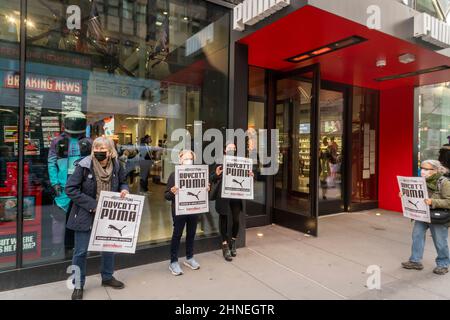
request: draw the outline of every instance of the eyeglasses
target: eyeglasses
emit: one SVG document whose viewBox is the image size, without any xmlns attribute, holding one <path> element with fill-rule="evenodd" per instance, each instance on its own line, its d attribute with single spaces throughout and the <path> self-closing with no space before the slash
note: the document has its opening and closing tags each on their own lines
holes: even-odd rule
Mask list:
<svg viewBox="0 0 450 320">
<path fill-rule="evenodd" d="M 426 171 L 433 171 L 436 169 L 432 169 L 421 167 L 421 170 Z"/>
</svg>

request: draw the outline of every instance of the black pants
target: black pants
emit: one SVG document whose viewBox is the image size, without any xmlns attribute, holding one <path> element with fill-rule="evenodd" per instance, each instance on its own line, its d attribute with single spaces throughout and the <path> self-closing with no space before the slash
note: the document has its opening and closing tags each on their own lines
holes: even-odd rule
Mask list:
<svg viewBox="0 0 450 320">
<path fill-rule="evenodd" d="M 181 239 L 185 225 L 187 226 L 186 239 L 186 258 L 189 259 L 193 257 L 194 245 L 194 241 L 197 227 L 198 215 L 181 215 L 177 216 L 172 214 L 173 222 L 173 233 L 171 241 L 171 263 L 178 261 L 178 253 Z"/>
<path fill-rule="evenodd" d="M 239 224 L 240 220 L 241 204 L 239 203 L 230 202 L 230 206 L 232 218 L 232 238 L 237 238 L 237 237 L 239 230 L 240 225 Z M 225 241 L 229 242 L 228 231 L 228 216 L 226 215 L 220 215 L 220 221 L 219 219 L 220 227 L 220 232 L 222 237 L 222 241 L 225 242 Z"/>
</svg>

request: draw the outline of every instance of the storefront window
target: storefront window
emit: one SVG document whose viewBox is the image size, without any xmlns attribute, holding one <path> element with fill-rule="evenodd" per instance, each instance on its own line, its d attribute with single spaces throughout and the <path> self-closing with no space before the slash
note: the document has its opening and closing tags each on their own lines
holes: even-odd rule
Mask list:
<svg viewBox="0 0 450 320">
<path fill-rule="evenodd" d="M 20 18 L 19 3 L 8 1 L 0 1 L 0 80 L 2 84 L 0 88 L 0 199 L 0 270 L 15 266 L 16 258 L 16 246 L 17 194 L 17 182 L 18 178 L 17 165 L 18 158 L 14 151 L 15 146 L 18 141 L 18 133 L 19 97 L 18 90 L 12 87 L 8 81 L 8 75 L 19 75 L 19 24 Z M 24 221 L 38 221 L 39 219 L 31 204 L 24 199 Z M 24 248 L 27 244 L 27 239 L 33 238 L 36 242 L 37 233 L 26 227 L 23 234 L 27 237 L 24 242 Z M 24 254 L 31 256 L 38 254 L 36 246 L 25 249 Z"/>
<path fill-rule="evenodd" d="M 445 144 L 450 143 L 450 83 L 441 83 L 441 84 L 419 87 L 415 89 L 416 104 L 418 105 L 419 115 L 419 141 L 418 168 L 420 168 L 420 162 L 429 159 L 438 159 L 439 155 L 439 149 Z"/>
<path fill-rule="evenodd" d="M 352 184 L 351 203 L 366 203 L 378 200 L 378 182 L 377 157 L 378 115 L 379 101 L 378 92 L 373 90 L 355 87 L 353 90 L 353 111 L 352 118 L 351 169 Z"/>
<path fill-rule="evenodd" d="M 266 104 L 265 75 L 265 69 L 249 66 L 249 90 L 248 113 L 248 129 L 249 135 L 248 144 L 249 151 L 257 149 L 258 140 L 253 138 L 258 137 L 259 130 L 267 128 L 266 123 Z M 262 165 L 257 159 L 254 166 L 255 176 L 256 177 L 254 185 L 254 201 L 247 201 L 247 215 L 252 216 L 265 214 L 266 192 L 266 177 L 260 174 Z"/>
<path fill-rule="evenodd" d="M 121 1 L 74 1 L 82 13 L 79 27 L 70 25 L 66 12 L 69 2 L 39 1 L 28 1 L 26 63 L 25 121 L 26 129 L 25 135 L 24 236 L 29 236 L 24 244 L 33 251 L 23 251 L 24 265 L 33 265 L 52 262 L 70 258 L 74 235 L 64 227 L 72 205 L 64 192 L 64 186 L 74 167 L 75 162 L 89 153 L 87 142 L 101 135 L 109 136 L 116 143 L 121 165 L 125 168 L 132 193 L 147 196 L 137 245 L 144 246 L 165 243 L 170 239 L 172 230 L 170 203 L 164 199 L 165 184 L 175 164 L 171 162 L 171 153 L 178 141 L 171 141 L 171 134 L 176 129 L 183 128 L 194 134 L 194 122 L 201 124 L 204 131 L 210 128 L 225 128 L 227 123 L 228 95 L 229 14 L 227 9 L 205 1 L 182 2 L 169 0 Z M 19 8 L 10 1 L 1 0 L 0 5 L 0 68 L 3 84 L 0 88 L 2 131 L 0 138 L 1 158 L 0 205 L 0 268 L 15 264 L 15 253 L 4 246 L 15 241 L 15 207 L 16 163 L 19 152 L 17 137 L 19 71 Z M 218 231 L 218 215 L 202 214 L 198 229 L 198 237 L 215 235 Z"/>
</svg>

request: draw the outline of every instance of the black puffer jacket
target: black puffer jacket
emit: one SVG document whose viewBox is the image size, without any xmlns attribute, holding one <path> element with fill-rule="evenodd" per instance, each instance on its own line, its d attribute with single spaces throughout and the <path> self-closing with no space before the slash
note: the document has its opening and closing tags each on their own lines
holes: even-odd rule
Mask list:
<svg viewBox="0 0 450 320">
<path fill-rule="evenodd" d="M 73 174 L 69 178 L 66 185 L 65 190 L 66 193 L 73 203 L 69 218 L 67 224 L 67 228 L 76 231 L 88 231 L 91 229 L 97 205 L 96 192 L 97 185 L 92 166 L 92 160 L 91 156 L 87 156 L 78 163 Z M 126 182 L 126 175 L 124 170 L 117 160 L 113 160 L 114 165 L 111 188 L 111 192 L 119 192 L 125 189 L 129 190 L 128 184 Z"/>
</svg>

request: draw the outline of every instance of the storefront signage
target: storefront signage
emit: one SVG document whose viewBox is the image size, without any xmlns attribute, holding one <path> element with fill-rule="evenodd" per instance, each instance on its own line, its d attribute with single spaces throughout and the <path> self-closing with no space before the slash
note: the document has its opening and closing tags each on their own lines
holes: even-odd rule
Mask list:
<svg viewBox="0 0 450 320">
<path fill-rule="evenodd" d="M 237 31 L 245 31 L 245 25 L 253 25 L 271 15 L 282 9 L 290 4 L 290 0 L 245 0 L 239 4 L 234 7 L 233 18 L 233 29 Z"/>
<path fill-rule="evenodd" d="M 10 233 L 12 234 L 0 235 L 0 257 L 8 256 L 16 254 L 16 233 Z M 37 251 L 38 243 L 38 237 L 37 232 L 30 232 L 24 234 L 23 239 L 23 249 L 24 253 L 35 252 Z"/>
<path fill-rule="evenodd" d="M 438 19 L 433 17 L 426 13 L 422 13 L 414 16 L 414 37 L 419 38 L 425 41 L 442 48 L 450 48 L 450 25 Z"/>
<path fill-rule="evenodd" d="M 26 89 L 31 90 L 51 92 L 58 92 L 72 94 L 82 94 L 82 81 L 76 80 L 57 78 L 53 78 L 45 76 L 27 75 L 26 82 Z M 4 87 L 8 88 L 12 88 L 16 89 L 19 88 L 19 74 L 7 73 L 4 80 Z"/>
<path fill-rule="evenodd" d="M 188 39 L 186 41 L 186 47 L 185 56 L 189 56 L 194 53 L 205 47 L 205 46 L 214 41 L 214 23 L 212 23 Z"/>
<path fill-rule="evenodd" d="M 208 165 L 179 165 L 175 167 L 175 185 L 178 186 L 179 190 L 175 197 L 176 209 L 176 215 L 183 215 L 203 213 L 209 211 L 208 186 Z"/>
</svg>

